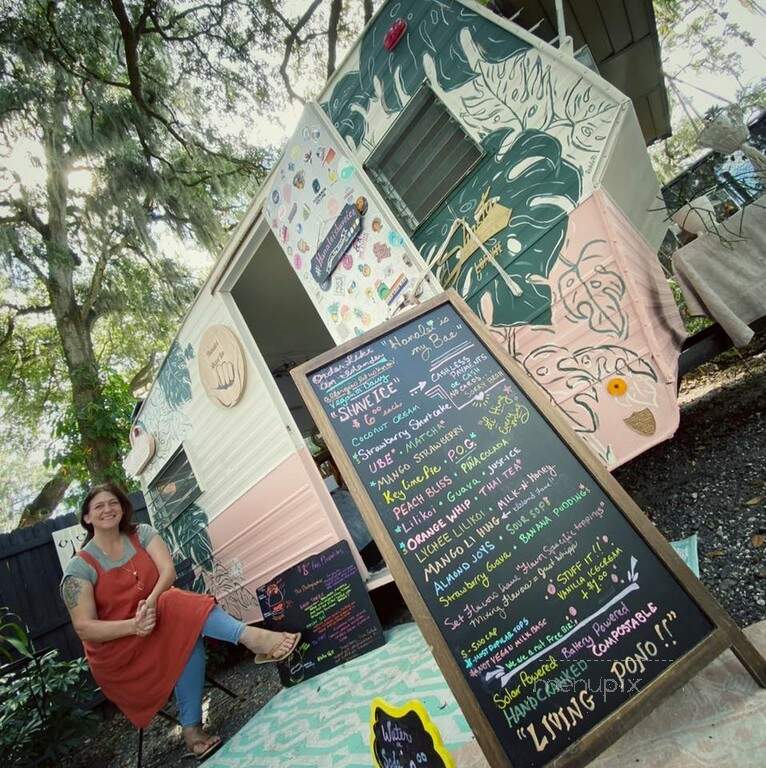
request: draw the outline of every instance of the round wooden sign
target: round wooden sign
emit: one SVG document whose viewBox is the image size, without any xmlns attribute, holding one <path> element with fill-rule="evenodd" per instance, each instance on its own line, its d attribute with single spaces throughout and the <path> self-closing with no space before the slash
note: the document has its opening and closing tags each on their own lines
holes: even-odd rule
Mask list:
<svg viewBox="0 0 766 768">
<path fill-rule="evenodd" d="M 241 398 L 246 384 L 246 367 L 241 344 L 232 330 L 225 325 L 213 325 L 205 331 L 200 341 L 198 349 L 198 363 L 200 378 L 207 395 L 216 402 L 226 407 L 233 407 Z"/>
</svg>

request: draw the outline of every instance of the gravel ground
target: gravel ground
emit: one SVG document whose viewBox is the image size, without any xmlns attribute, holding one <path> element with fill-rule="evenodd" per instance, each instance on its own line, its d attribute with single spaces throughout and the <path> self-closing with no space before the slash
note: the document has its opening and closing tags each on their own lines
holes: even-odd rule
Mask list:
<svg viewBox="0 0 766 768">
<path fill-rule="evenodd" d="M 766 617 L 766 411 L 766 350 L 749 350 L 755 355 L 741 359 L 730 352 L 718 365 L 709 363 L 684 380 L 680 395 L 682 406 L 680 427 L 673 439 L 657 446 L 613 473 L 668 539 L 681 539 L 697 532 L 701 580 L 742 628 Z M 760 346 L 766 347 L 766 339 L 760 339 Z"/>
<path fill-rule="evenodd" d="M 651 450 L 613 473 L 668 539 L 677 539 L 698 533 L 701 580 L 742 627 L 766 618 L 766 405 L 766 339 L 762 339 L 741 357 L 732 352 L 701 368 L 684 380 L 679 397 L 682 404 L 681 425 L 673 439 Z M 215 665 L 212 673 L 221 683 L 244 695 L 236 701 L 217 690 L 210 692 L 205 705 L 207 727 L 227 740 L 281 689 L 274 666 L 253 664 L 244 652 L 236 650 Z M 127 768 L 136 764 L 137 735 L 135 729 L 117 711 L 84 746 L 75 759 L 65 764 L 70 768 Z M 190 766 L 195 762 L 183 758 L 184 750 L 179 728 L 157 717 L 144 735 L 144 765 L 148 768 Z M 386 627 L 409 618 L 407 613 L 389 589 L 383 622 Z"/>
</svg>

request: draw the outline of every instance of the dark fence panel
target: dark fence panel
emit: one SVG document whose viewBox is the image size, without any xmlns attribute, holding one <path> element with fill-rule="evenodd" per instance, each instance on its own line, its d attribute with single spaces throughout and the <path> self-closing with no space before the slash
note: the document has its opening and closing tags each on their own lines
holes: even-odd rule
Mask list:
<svg viewBox="0 0 766 768">
<path fill-rule="evenodd" d="M 19 616 L 28 627 L 36 650 L 57 648 L 64 659 L 73 659 L 83 655 L 82 646 L 71 625 L 68 613 L 59 593 L 59 584 L 62 577 L 62 572 L 52 535 L 54 531 L 74 525 L 78 520 L 74 514 L 48 519 L 31 527 L 0 535 L 0 606 L 8 608 Z M 134 518 L 135 522 L 149 522 L 148 513 L 142 494 L 136 493 L 130 495 L 135 511 Z"/>
</svg>

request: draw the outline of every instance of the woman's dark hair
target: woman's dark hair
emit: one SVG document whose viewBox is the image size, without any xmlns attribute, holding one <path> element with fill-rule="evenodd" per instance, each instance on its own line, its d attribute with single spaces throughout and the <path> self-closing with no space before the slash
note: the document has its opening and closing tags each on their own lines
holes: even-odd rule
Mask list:
<svg viewBox="0 0 766 768">
<path fill-rule="evenodd" d="M 119 530 L 123 533 L 130 534 L 136 532 L 136 525 L 132 522 L 133 508 L 129 498 L 125 492 L 117 485 L 110 482 L 94 485 L 83 500 L 80 510 L 80 523 L 87 532 L 86 542 L 90 541 L 94 535 L 94 530 L 92 524 L 86 523 L 84 519 L 85 515 L 89 510 L 89 506 L 94 497 L 101 492 L 108 492 L 112 494 L 119 500 L 122 510 L 122 517 L 119 524 Z"/>
</svg>

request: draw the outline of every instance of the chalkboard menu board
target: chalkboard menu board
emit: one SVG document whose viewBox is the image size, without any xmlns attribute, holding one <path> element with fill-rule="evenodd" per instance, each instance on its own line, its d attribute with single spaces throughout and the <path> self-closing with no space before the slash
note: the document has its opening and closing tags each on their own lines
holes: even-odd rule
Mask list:
<svg viewBox="0 0 766 768">
<path fill-rule="evenodd" d="M 301 632 L 302 636 L 298 647 L 286 661 L 278 664 L 281 681 L 286 686 L 295 685 L 383 645 L 385 641 L 378 618 L 352 556 L 347 542 L 343 540 L 318 554 L 307 558 L 256 590 L 266 628 L 278 631 Z"/>
<path fill-rule="evenodd" d="M 489 338 L 461 299 L 453 295 L 432 300 L 412 315 L 306 364 L 293 374 L 422 630 L 492 765 L 544 766 L 568 749 L 566 764 L 582 764 L 613 740 L 653 704 L 646 689 L 664 695 L 721 651 L 721 612 L 635 505 L 595 460 L 514 363 L 490 348 Z M 691 653 L 696 662 L 685 669 L 674 663 Z"/>
</svg>

